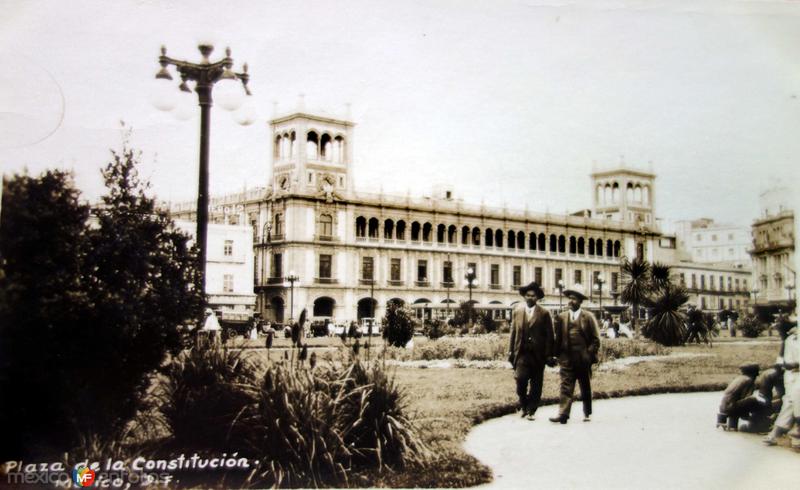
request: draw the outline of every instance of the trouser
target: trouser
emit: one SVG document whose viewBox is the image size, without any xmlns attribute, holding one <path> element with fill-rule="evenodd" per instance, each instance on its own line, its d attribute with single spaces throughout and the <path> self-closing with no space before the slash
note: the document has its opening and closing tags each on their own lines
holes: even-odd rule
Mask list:
<svg viewBox="0 0 800 490">
<path fill-rule="evenodd" d="M 764 408 L 757 398 L 753 397 L 748 397 L 732 403 L 725 412 L 728 417 L 728 426 L 736 428 L 740 418 L 750 419 L 753 414 Z"/>
<path fill-rule="evenodd" d="M 582 363 L 571 361 L 560 363 L 560 375 L 561 379 L 560 392 L 560 400 L 559 415 L 565 418 L 569 418 L 576 380 L 580 387 L 584 415 L 588 416 L 592 414 L 592 398 L 590 381 L 591 373 L 591 365 L 587 365 Z"/>
<path fill-rule="evenodd" d="M 755 409 L 750 412 L 749 424 L 745 429 L 751 432 L 765 432 L 769 431 L 772 420 L 771 421 L 771 416 L 775 411 L 772 403 L 765 403 L 759 402 Z"/>
<path fill-rule="evenodd" d="M 798 373 L 790 371 L 784 372 L 784 385 L 786 389 L 782 402 L 781 410 L 775 422 L 775 427 L 780 429 L 785 432 L 791 429 L 794 421 L 800 418 L 800 379 L 798 379 Z"/>
<path fill-rule="evenodd" d="M 532 361 L 527 361 L 520 359 L 515 367 L 515 371 L 516 389 L 520 406 L 523 412 L 535 413 L 541 400 L 544 370 L 545 364 Z"/>
</svg>

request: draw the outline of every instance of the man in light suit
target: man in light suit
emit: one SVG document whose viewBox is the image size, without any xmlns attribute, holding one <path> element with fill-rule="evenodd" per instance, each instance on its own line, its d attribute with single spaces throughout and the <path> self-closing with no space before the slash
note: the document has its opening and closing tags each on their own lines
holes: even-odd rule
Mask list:
<svg viewBox="0 0 800 490">
<path fill-rule="evenodd" d="M 544 292 L 535 281 L 519 289 L 525 301 L 517 305 L 512 312 L 512 320 L 509 353 L 509 362 L 513 365 L 521 416 L 533 421 L 541 399 L 543 376 L 545 364 L 555 365 L 552 355 L 554 337 L 551 314 L 548 310 L 537 304 L 538 300 L 544 297 Z"/>
<path fill-rule="evenodd" d="M 598 362 L 598 353 L 600 344 L 598 326 L 593 314 L 589 312 L 582 310 L 581 305 L 586 298 L 582 291 L 582 287 L 578 284 L 562 293 L 569 299 L 569 309 L 558 316 L 555 329 L 555 342 L 554 351 L 559 360 L 561 381 L 559 415 L 548 420 L 566 424 L 570 414 L 572 399 L 576 381 L 580 386 L 585 422 L 589 422 L 592 411 L 590 378 L 592 364 Z"/>
</svg>

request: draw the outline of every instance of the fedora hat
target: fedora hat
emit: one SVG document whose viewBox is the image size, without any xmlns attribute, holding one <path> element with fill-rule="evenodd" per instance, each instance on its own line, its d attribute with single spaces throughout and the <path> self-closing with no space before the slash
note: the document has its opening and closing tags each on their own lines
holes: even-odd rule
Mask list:
<svg viewBox="0 0 800 490">
<path fill-rule="evenodd" d="M 529 291 L 533 291 L 540 300 L 545 296 L 544 292 L 541 288 L 537 282 L 533 281 L 527 285 L 519 288 L 519 295 L 524 296 Z"/>
<path fill-rule="evenodd" d="M 584 289 L 582 285 L 577 282 L 573 287 L 569 289 L 565 289 L 563 292 L 564 296 L 569 297 L 575 297 L 581 300 L 586 300 L 587 298 L 584 293 Z"/>
</svg>

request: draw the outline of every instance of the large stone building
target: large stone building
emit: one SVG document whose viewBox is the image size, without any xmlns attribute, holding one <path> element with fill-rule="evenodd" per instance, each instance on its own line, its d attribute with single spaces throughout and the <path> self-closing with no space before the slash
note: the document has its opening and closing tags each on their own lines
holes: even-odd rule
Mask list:
<svg viewBox="0 0 800 490">
<path fill-rule="evenodd" d="M 796 276 L 794 250 L 794 213 L 790 206 L 791 191 L 785 187 L 776 187 L 763 192 L 760 197 L 761 216 L 752 223 L 752 248 L 750 252 L 753 262 L 753 295 L 755 308 L 766 318 L 779 311 L 787 312 L 795 307 L 796 299 Z"/>
<path fill-rule="evenodd" d="M 270 121 L 270 138 L 273 144 L 271 185 L 211 200 L 211 221 L 245 223 L 253 227 L 256 307 L 266 317 L 282 323 L 306 307 L 314 317 L 329 317 L 341 322 L 383 314 L 388 301 L 399 300 L 414 308 L 419 316 L 442 315 L 470 297 L 478 307 L 504 316 L 519 298 L 517 287 L 534 279 L 542 284 L 547 295 L 544 304 L 557 307 L 561 301 L 559 283 L 567 287 L 579 282 L 592 294 L 588 307 L 615 302 L 619 294 L 619 257 L 641 255 L 653 261 L 654 240 L 661 236 L 654 220 L 654 174 L 625 168 L 592 173 L 593 217 L 551 214 L 470 204 L 456 198 L 453 189 L 442 189 L 434 196 L 419 198 L 360 192 L 353 188 L 352 174 L 354 123 L 300 112 Z M 194 203 L 173 206 L 173 216 L 188 219 L 195 218 Z M 470 289 L 463 277 L 472 268 L 478 277 Z M 293 284 L 286 281 L 288 275 L 298 276 Z"/>
<path fill-rule="evenodd" d="M 677 221 L 675 232 L 679 249 L 688 253 L 692 262 L 701 263 L 723 263 L 750 267 L 751 263 L 749 252 L 751 244 L 750 229 L 730 224 L 718 223 L 711 219 L 704 218 L 695 220 Z"/>
</svg>

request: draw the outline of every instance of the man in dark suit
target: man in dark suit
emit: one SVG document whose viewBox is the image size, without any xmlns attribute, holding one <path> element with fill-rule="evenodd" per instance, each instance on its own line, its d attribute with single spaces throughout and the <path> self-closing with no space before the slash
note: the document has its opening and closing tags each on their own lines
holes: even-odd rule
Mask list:
<svg viewBox="0 0 800 490">
<path fill-rule="evenodd" d="M 554 350 L 559 359 L 561 381 L 559 415 L 548 420 L 565 424 L 569 418 L 576 379 L 580 386 L 585 422 L 589 422 L 592 411 L 590 378 L 592 364 L 599 362 L 597 356 L 600 344 L 598 326 L 593 314 L 589 312 L 582 310 L 581 305 L 586 298 L 579 284 L 563 293 L 569 300 L 569 309 L 558 316 L 555 331 L 555 343 Z"/>
<path fill-rule="evenodd" d="M 552 319 L 549 311 L 536 303 L 544 296 L 544 292 L 535 281 L 518 290 L 525 300 L 514 308 L 512 316 L 509 356 L 509 362 L 513 365 L 521 415 L 533 421 L 541 399 L 545 363 L 555 365 L 552 355 L 554 337 Z"/>
</svg>

